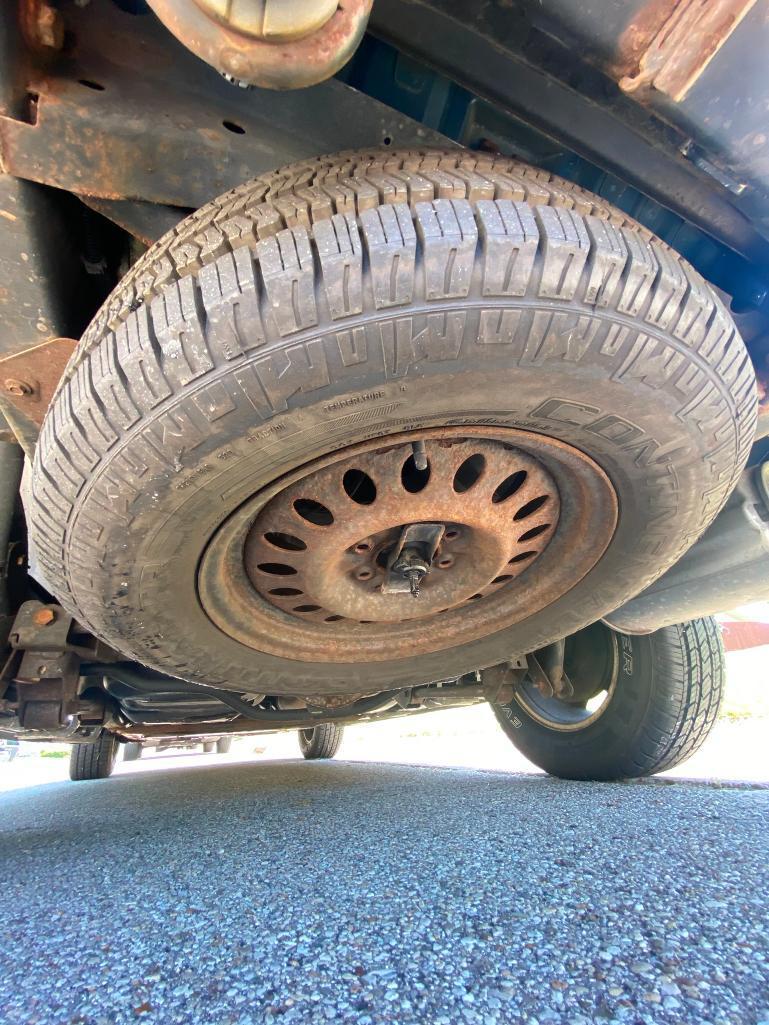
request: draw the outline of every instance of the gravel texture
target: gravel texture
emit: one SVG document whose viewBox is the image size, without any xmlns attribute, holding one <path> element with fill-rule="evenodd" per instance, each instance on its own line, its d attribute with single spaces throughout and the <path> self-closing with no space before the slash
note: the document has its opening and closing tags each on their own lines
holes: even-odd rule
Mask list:
<svg viewBox="0 0 769 1025">
<path fill-rule="evenodd" d="M 487 772 L 343 763 L 272 762 L 124 775 L 103 782 L 49 785 L 7 794 L 0 799 L 0 852 L 3 874 L 2 971 L 0 975 L 0 1019 L 7 1025 L 62 1025 L 322 1023 L 589 1025 L 593 1023 L 769 1024 L 769 791 L 677 783 L 588 784 Z"/>
</svg>

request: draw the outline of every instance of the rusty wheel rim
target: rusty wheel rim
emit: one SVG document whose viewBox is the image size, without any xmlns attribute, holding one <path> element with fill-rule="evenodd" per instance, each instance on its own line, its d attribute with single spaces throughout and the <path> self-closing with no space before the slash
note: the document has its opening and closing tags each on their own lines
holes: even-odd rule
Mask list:
<svg viewBox="0 0 769 1025">
<path fill-rule="evenodd" d="M 307 661 L 349 662 L 406 658 L 476 640 L 521 620 L 559 598 L 584 576 L 603 554 L 616 526 L 616 498 L 606 475 L 585 455 L 556 440 L 509 429 L 454 427 L 421 431 L 355 446 L 309 465 L 248 501 L 213 537 L 202 560 L 199 581 L 201 601 L 210 618 L 229 636 L 263 651 Z M 444 532 L 418 598 L 382 593 L 388 556 L 405 526 L 417 523 L 439 523 Z M 422 445 L 428 470 L 419 471 L 413 443 Z"/>
</svg>

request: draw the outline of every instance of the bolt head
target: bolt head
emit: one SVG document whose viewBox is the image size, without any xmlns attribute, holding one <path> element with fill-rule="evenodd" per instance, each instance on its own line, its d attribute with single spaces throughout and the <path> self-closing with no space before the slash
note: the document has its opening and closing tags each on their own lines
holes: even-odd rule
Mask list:
<svg viewBox="0 0 769 1025">
<path fill-rule="evenodd" d="M 13 378 L 5 379 L 4 386 L 6 391 L 11 394 L 18 396 L 31 395 L 35 391 L 29 383 L 19 379 Z"/>
<path fill-rule="evenodd" d="M 34 613 L 33 618 L 34 623 L 39 626 L 45 626 L 54 622 L 56 618 L 55 612 L 49 608 L 43 608 Z"/>
</svg>

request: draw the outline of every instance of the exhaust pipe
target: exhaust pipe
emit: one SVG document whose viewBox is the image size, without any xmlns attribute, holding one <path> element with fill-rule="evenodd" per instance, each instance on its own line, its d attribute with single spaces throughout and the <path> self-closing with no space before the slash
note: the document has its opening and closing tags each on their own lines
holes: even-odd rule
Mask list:
<svg viewBox="0 0 769 1025">
<path fill-rule="evenodd" d="M 729 610 L 741 605 L 769 599 L 769 458 L 760 465 L 746 470 L 726 505 L 706 532 L 673 567 L 642 593 L 605 618 L 604 622 L 613 629 L 630 634 L 648 634 L 664 627 Z"/>
</svg>

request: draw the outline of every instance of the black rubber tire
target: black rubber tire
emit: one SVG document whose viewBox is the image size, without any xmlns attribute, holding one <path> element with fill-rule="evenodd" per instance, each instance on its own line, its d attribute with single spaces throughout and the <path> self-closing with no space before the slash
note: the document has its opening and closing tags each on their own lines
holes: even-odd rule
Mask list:
<svg viewBox="0 0 769 1025">
<path fill-rule="evenodd" d="M 753 439 L 756 410 L 754 371 L 734 324 L 717 296 L 675 252 L 603 200 L 547 173 L 505 158 L 461 151 L 399 154 L 388 152 L 347 154 L 299 164 L 241 187 L 197 211 L 138 261 L 87 329 L 45 421 L 34 460 L 29 515 L 33 570 L 80 622 L 127 656 L 181 678 L 224 686 L 238 678 L 250 692 L 282 694 L 368 693 L 463 673 L 543 645 L 600 618 L 645 588 L 684 552 L 712 520 L 737 481 Z M 534 617 L 480 640 L 398 659 L 361 653 L 361 664 L 300 661 L 246 647 L 217 628 L 200 606 L 195 567 L 210 536 L 231 512 L 264 486 L 308 461 L 362 440 L 449 423 L 490 423 L 550 435 L 590 455 L 610 477 L 619 498 L 617 531 L 600 561 L 571 591 Z"/>
<path fill-rule="evenodd" d="M 208 754 L 213 753 L 217 750 L 217 744 L 214 740 L 209 742 L 205 742 L 202 744 L 204 753 Z"/>
<path fill-rule="evenodd" d="M 327 759 L 334 758 L 342 742 L 344 727 L 331 723 L 325 723 L 308 730 L 302 730 L 298 732 L 300 749 L 304 758 L 310 760 Z"/>
<path fill-rule="evenodd" d="M 221 737 L 216 742 L 216 749 L 218 754 L 227 754 L 231 750 L 232 742 L 232 737 Z"/>
<path fill-rule="evenodd" d="M 101 731 L 96 740 L 91 743 L 73 745 L 70 756 L 69 776 L 71 780 L 76 781 L 104 779 L 111 775 L 117 759 L 119 743 L 115 735 L 107 731 Z"/>
<path fill-rule="evenodd" d="M 619 634 L 619 673 L 616 688 L 600 717 L 577 732 L 563 732 L 549 728 L 531 715 L 525 705 L 514 699 L 510 704 L 495 706 L 495 713 L 506 735 L 529 760 L 555 777 L 576 780 L 610 780 L 650 776 L 681 764 L 699 749 L 717 721 L 725 684 L 725 657 L 718 622 L 709 617 L 662 629 L 652 634 L 639 636 Z"/>
<path fill-rule="evenodd" d="M 143 750 L 141 744 L 137 742 L 128 742 L 124 745 L 123 760 L 127 762 L 138 760 L 142 757 Z"/>
</svg>

